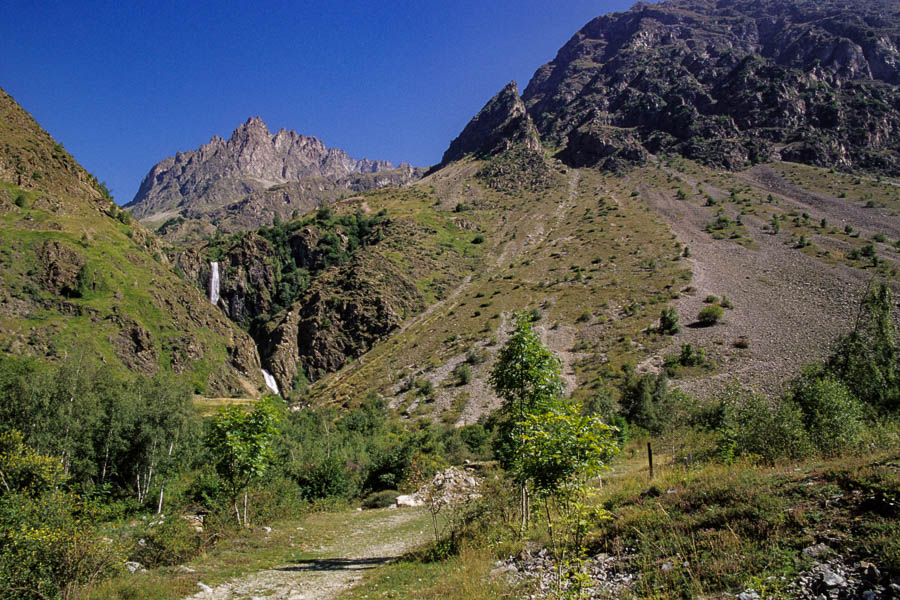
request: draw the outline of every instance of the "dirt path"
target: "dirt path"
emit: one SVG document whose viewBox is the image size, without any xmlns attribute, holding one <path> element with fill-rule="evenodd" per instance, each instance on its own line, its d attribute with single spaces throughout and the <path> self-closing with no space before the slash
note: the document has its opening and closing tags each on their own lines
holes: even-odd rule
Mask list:
<svg viewBox="0 0 900 600">
<path fill-rule="evenodd" d="M 225 600 L 248 599 L 295 600 L 322 600 L 334 598 L 361 579 L 361 572 L 382 566 L 429 540 L 430 523 L 428 513 L 419 509 L 373 510 L 311 517 L 328 520 L 328 528 L 316 527 L 316 541 L 321 543 L 309 552 L 310 558 L 274 566 L 199 592 L 189 597 L 192 600 Z"/>
</svg>

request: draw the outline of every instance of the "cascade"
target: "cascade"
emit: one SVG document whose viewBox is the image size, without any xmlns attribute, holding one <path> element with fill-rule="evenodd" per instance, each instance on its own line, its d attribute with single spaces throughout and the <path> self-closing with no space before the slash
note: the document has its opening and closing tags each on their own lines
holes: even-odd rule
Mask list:
<svg viewBox="0 0 900 600">
<path fill-rule="evenodd" d="M 215 305 L 218 303 L 220 297 L 219 294 L 219 277 L 218 262 L 214 261 L 210 262 L 211 272 L 209 287 L 209 294 L 210 302 Z"/>
<path fill-rule="evenodd" d="M 264 378 L 266 386 L 275 394 L 279 394 L 277 383 L 273 375 L 264 369 L 260 369 Z"/>
</svg>

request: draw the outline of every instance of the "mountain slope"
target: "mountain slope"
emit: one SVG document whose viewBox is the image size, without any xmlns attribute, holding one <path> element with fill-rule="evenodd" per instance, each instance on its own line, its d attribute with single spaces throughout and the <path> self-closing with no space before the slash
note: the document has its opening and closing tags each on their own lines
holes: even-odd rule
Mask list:
<svg viewBox="0 0 900 600">
<path fill-rule="evenodd" d="M 273 213 L 286 220 L 295 212 L 305 212 L 349 193 L 390 185 L 401 185 L 419 177 L 419 171 L 405 164 L 396 169 L 388 161 L 354 160 L 342 150 L 328 147 L 314 137 L 308 137 L 283 129 L 273 135 L 259 117 L 253 117 L 236 129 L 227 141 L 215 135 L 208 144 L 190 152 L 179 152 L 155 165 L 144 179 L 134 199 L 126 206 L 136 218 L 153 227 L 162 227 L 160 233 L 169 239 L 210 237 L 218 230 L 228 232 L 247 230 L 271 224 Z"/>
<path fill-rule="evenodd" d="M 852 4 L 836 0 L 821 2 L 786 0 L 674 0 L 657 4 L 639 3 L 631 10 L 595 18 L 562 47 L 554 60 L 538 69 L 522 96 L 544 142 L 561 150 L 560 158 L 575 166 L 597 166 L 610 155 L 639 148 L 652 153 L 677 153 L 709 164 L 735 169 L 774 158 L 845 169 L 863 168 L 897 176 L 900 172 L 900 10 L 895 2 L 875 0 Z"/>
<path fill-rule="evenodd" d="M 165 368 L 183 374 L 200 393 L 255 393 L 262 386 L 258 355 L 251 339 L 211 306 L 202 293 L 176 278 L 157 239 L 126 213 L 118 210 L 106 191 L 7 94 L 0 89 L 0 280 L 0 351 L 54 360 L 75 355 L 149 375 Z"/>
</svg>

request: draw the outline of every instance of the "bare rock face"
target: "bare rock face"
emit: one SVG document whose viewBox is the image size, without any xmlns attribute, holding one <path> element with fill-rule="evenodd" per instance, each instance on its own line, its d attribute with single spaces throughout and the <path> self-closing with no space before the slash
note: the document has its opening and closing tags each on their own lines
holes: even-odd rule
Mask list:
<svg viewBox="0 0 900 600">
<path fill-rule="evenodd" d="M 414 283 L 392 263 L 362 252 L 351 262 L 324 274 L 302 299 L 269 323 L 265 340 L 259 340 L 264 362 L 282 390 L 291 390 L 296 376 L 300 373 L 312 382 L 327 373 L 338 370 L 348 361 L 361 356 L 377 341 L 399 327 L 406 314 L 420 311 L 425 301 Z"/>
<path fill-rule="evenodd" d="M 136 196 L 127 206 L 135 217 L 155 228 L 168 224 L 160 234 L 171 239 L 184 230 L 178 221 L 190 220 L 197 237 L 209 237 L 210 232 L 198 225 L 207 224 L 226 232 L 244 231 L 271 224 L 274 214 L 288 219 L 293 211 L 304 212 L 337 198 L 346 193 L 390 185 L 402 185 L 421 176 L 421 170 L 405 165 L 395 168 L 390 162 L 365 159 L 355 160 L 340 149 L 326 147 L 320 140 L 282 129 L 273 135 L 259 117 L 253 117 L 236 129 L 228 140 L 216 136 L 197 150 L 177 153 L 154 166 L 144 179 Z"/>
<path fill-rule="evenodd" d="M 452 142 L 445 153 L 439 166 L 443 166 L 471 154 L 480 157 L 485 157 L 505 152 L 515 145 L 520 145 L 534 151 L 540 150 L 541 146 L 537 131 L 520 97 L 517 84 L 513 81 L 491 99 L 467 125 L 457 138 Z"/>
<path fill-rule="evenodd" d="M 522 98 L 544 142 L 562 148 L 560 158 L 574 165 L 617 168 L 628 162 L 642 163 L 646 152 L 672 152 L 731 169 L 778 157 L 816 165 L 866 169 L 900 175 L 900 14 L 894 1 L 870 0 L 851 4 L 835 0 L 734 0 L 673 0 L 656 4 L 640 2 L 630 10 L 593 19 L 560 49 L 555 59 L 537 70 Z"/>
</svg>

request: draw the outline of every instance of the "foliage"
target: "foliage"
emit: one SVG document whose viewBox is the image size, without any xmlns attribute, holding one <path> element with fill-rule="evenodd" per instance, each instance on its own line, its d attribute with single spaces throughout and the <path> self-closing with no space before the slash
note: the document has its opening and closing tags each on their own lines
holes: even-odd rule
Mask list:
<svg viewBox="0 0 900 600">
<path fill-rule="evenodd" d="M 884 282 L 873 282 L 863 296 L 854 328 L 851 332 L 839 337 L 834 350 L 826 362 L 826 369 L 853 391 L 860 401 L 872 408 L 883 413 L 896 415 L 900 409 L 900 371 L 896 327 L 892 316 L 893 298 L 889 286 Z"/>
<path fill-rule="evenodd" d="M 697 319 L 700 324 L 704 326 L 710 326 L 715 324 L 722 318 L 724 311 L 721 306 L 713 304 L 705 307 L 698 313 Z"/>
<path fill-rule="evenodd" d="M 505 468 L 512 468 L 519 457 L 520 424 L 525 420 L 527 415 L 545 412 L 562 390 L 561 369 L 558 358 L 542 344 L 537 333 L 533 329 L 530 315 L 517 313 L 515 317 L 515 328 L 510 338 L 499 352 L 489 378 L 490 384 L 499 397 L 504 401 L 501 410 L 503 416 L 499 429 L 495 451 Z"/>
<path fill-rule="evenodd" d="M 679 321 L 679 316 L 677 310 L 673 307 L 666 307 L 661 311 L 660 319 L 659 332 L 666 334 L 673 335 L 680 330 Z"/>
<path fill-rule="evenodd" d="M 250 413 L 240 407 L 234 406 L 224 407 L 214 419 L 206 443 L 215 458 L 216 470 L 228 486 L 238 521 L 243 526 L 247 526 L 247 488 L 253 480 L 262 477 L 268 469 L 273 458 L 272 446 L 273 440 L 278 431 L 276 427 L 279 414 L 271 399 L 259 402 Z M 242 519 L 237 503 L 238 496 L 244 490 L 244 515 Z"/>
<path fill-rule="evenodd" d="M 521 426 L 521 458 L 514 467 L 515 479 L 527 480 L 539 499 L 551 495 L 564 496 L 580 481 L 591 479 L 607 469 L 606 462 L 619 451 L 614 441 L 613 428 L 603 423 L 597 415 L 582 415 L 580 406 L 562 402 L 545 412 L 526 414 Z"/>
<path fill-rule="evenodd" d="M 0 559 L 0 599 L 39 599 L 51 597 L 70 597 L 77 587 L 110 575 L 120 570 L 124 558 L 121 544 L 103 542 L 91 523 L 91 505 L 82 501 L 73 493 L 62 488 L 68 482 L 58 457 L 41 455 L 24 443 L 21 433 L 13 431 L 0 436 Z"/>
<path fill-rule="evenodd" d="M 859 443 L 863 430 L 863 413 L 861 405 L 848 388 L 830 375 L 814 370 L 808 370 L 793 382 L 791 397 L 803 411 L 805 427 L 814 446 L 825 455 L 836 455 L 854 447 Z"/>
<path fill-rule="evenodd" d="M 727 462 L 739 456 L 745 456 L 771 463 L 785 457 L 795 459 L 802 458 L 811 454 L 812 446 L 804 426 L 804 415 L 800 408 L 790 399 L 770 399 L 732 387 L 722 399 L 722 418 L 720 448 L 720 456 Z"/>
</svg>

